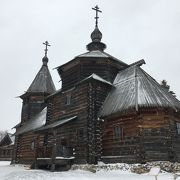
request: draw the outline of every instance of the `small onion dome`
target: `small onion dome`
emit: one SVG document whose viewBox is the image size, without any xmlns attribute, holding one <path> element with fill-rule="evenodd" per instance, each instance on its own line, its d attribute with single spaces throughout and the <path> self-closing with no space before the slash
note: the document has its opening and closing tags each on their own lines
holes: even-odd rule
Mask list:
<svg viewBox="0 0 180 180">
<path fill-rule="evenodd" d="M 93 42 L 100 42 L 102 38 L 102 34 L 98 28 L 99 27 L 95 27 L 94 31 L 91 33 L 91 38 Z"/>
<path fill-rule="evenodd" d="M 105 44 L 101 42 L 102 37 L 102 33 L 100 31 L 97 26 L 96 26 L 94 30 L 91 34 L 91 36 L 92 42 L 87 45 L 86 48 L 87 46 L 87 50 L 91 51 L 96 50 L 105 51 L 103 50 L 107 47 L 106 46 Z"/>
<path fill-rule="evenodd" d="M 48 61 L 48 57 L 46 56 L 44 56 L 42 60 L 43 64 L 43 65 L 47 66 Z"/>
</svg>

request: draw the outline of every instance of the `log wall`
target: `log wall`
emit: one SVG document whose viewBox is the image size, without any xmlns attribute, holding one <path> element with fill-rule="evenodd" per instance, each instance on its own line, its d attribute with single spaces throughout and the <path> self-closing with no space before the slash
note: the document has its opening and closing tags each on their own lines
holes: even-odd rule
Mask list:
<svg viewBox="0 0 180 180">
<path fill-rule="evenodd" d="M 42 94 L 36 95 L 31 95 L 24 98 L 23 97 L 23 102 L 21 114 L 21 123 L 23 123 L 27 121 L 32 118 L 40 112 L 41 112 L 41 111 L 46 105 L 44 101 L 45 98 L 43 92 Z"/>
<path fill-rule="evenodd" d="M 104 122 L 102 122 L 102 146 L 103 150 L 102 159 L 106 162 L 136 162 L 138 159 L 137 153 L 139 150 L 139 137 L 138 139 L 139 134 L 138 129 L 138 119 L 136 113 L 131 113 L 129 114 L 114 118 L 104 119 Z M 115 127 L 117 127 L 118 126 L 122 128 L 122 133 L 120 138 L 116 138 L 115 135 Z"/>
<path fill-rule="evenodd" d="M 75 151 L 75 163 L 96 163 L 98 158 L 101 156 L 101 134 L 100 123 L 98 120 L 98 113 L 100 108 L 108 93 L 111 88 L 111 86 L 93 79 L 88 80 L 77 85 L 73 88 L 67 91 L 62 91 L 54 96 L 50 97 L 47 101 L 48 101 L 48 108 L 47 123 L 50 124 L 58 120 L 70 117 L 77 116 L 77 120 L 72 120 L 72 121 L 57 129 L 57 134 L 59 146 L 62 138 L 66 139 L 67 145 L 72 147 Z M 71 103 L 68 105 L 66 105 L 66 95 L 71 94 Z M 84 137 L 79 137 L 80 132 Z M 52 136 L 50 141 L 48 142 L 52 141 Z"/>
<path fill-rule="evenodd" d="M 69 118 L 70 117 L 77 116 L 77 118 L 66 124 L 56 129 L 57 133 L 57 145 L 61 145 L 61 142 L 65 140 L 68 146 L 72 147 L 75 151 L 75 156 L 77 160 L 77 163 L 87 163 L 87 117 L 88 103 L 87 99 L 88 87 L 87 83 L 83 83 L 85 84 L 80 84 L 70 90 L 61 92 L 52 97 L 51 97 L 47 100 L 48 108 L 47 120 L 47 124 L 50 124 L 61 119 Z M 69 93 L 71 97 L 70 104 L 66 104 L 66 99 Z M 83 130 L 82 135 L 83 136 L 79 140 L 78 135 L 79 130 Z M 53 136 L 49 135 L 49 142 L 53 142 Z M 51 146 L 50 143 L 46 146 Z M 50 131 L 49 134 L 52 134 Z"/>
<path fill-rule="evenodd" d="M 103 126 L 103 137 L 102 135 L 103 143 L 103 156 L 105 162 L 136 162 L 159 161 L 179 161 L 180 153 L 179 136 L 177 133 L 176 122 L 180 120 L 176 113 L 170 110 L 164 109 L 152 109 L 142 109 L 137 113 L 125 115 L 113 118 L 105 119 Z M 119 124 L 123 129 L 123 135 L 122 139 L 117 140 L 114 136 L 115 132 L 113 127 Z"/>
<path fill-rule="evenodd" d="M 177 123 L 180 123 L 180 114 L 178 113 L 173 113 L 171 112 L 169 116 L 169 122 L 170 130 L 169 132 L 171 136 L 171 140 L 172 144 L 171 146 L 171 150 L 172 154 L 171 152 L 170 157 L 174 162 L 180 162 L 180 131 L 178 131 Z"/>
<path fill-rule="evenodd" d="M 101 107 L 110 90 L 112 87 L 111 86 L 95 80 L 93 79 L 91 79 L 89 83 L 88 96 L 88 116 L 87 120 L 88 126 L 88 163 L 93 164 L 95 164 L 101 159 L 102 151 L 101 124 L 101 119 L 99 119 L 99 114 L 98 114 Z"/>
<path fill-rule="evenodd" d="M 44 136 L 42 135 L 39 137 L 35 134 L 31 132 L 30 132 L 18 136 L 17 140 L 16 155 L 15 160 L 16 158 L 15 163 L 30 164 L 32 164 L 34 162 L 36 154 L 35 155 L 37 144 L 37 140 L 38 138 L 38 142 L 39 146 L 42 146 L 44 141 Z M 32 146 L 32 142 L 34 142 L 34 149 Z"/>
<path fill-rule="evenodd" d="M 81 58 L 81 60 L 75 60 L 72 62 L 68 64 L 63 67 L 59 68 L 58 71 L 61 77 L 62 81 L 62 88 L 63 90 L 67 90 L 75 86 L 76 83 L 86 78 L 94 73 L 98 75 L 108 81 L 113 82 L 114 79 L 119 70 L 124 68 L 125 67 L 121 66 L 119 62 L 114 61 L 110 59 L 104 58 L 97 58 L 93 57 L 95 58 Z"/>
</svg>

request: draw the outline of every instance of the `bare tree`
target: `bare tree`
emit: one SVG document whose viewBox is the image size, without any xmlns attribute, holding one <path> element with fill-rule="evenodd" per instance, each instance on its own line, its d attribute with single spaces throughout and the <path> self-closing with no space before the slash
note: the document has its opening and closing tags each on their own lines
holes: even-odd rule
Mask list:
<svg viewBox="0 0 180 180">
<path fill-rule="evenodd" d="M 176 94 L 172 91 L 170 90 L 170 86 L 168 85 L 166 80 L 162 80 L 160 84 L 161 84 L 161 86 L 175 97 L 176 97 Z"/>
</svg>

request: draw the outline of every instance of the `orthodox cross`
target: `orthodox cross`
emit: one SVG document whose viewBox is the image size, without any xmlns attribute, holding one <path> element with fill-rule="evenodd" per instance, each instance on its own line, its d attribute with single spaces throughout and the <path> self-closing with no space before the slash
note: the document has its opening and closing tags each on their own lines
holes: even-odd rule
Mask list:
<svg viewBox="0 0 180 180">
<path fill-rule="evenodd" d="M 97 5 L 93 8 L 92 9 L 96 11 L 96 18 L 95 16 L 96 22 L 96 28 L 98 25 L 98 20 L 99 16 L 98 18 L 98 12 L 102 13 L 102 11 L 100 11 L 98 5 Z"/>
<path fill-rule="evenodd" d="M 47 42 L 49 41 L 45 41 L 43 44 L 45 45 L 45 51 L 44 49 L 45 53 L 45 57 L 47 57 L 47 53 L 48 49 L 47 47 L 51 45 Z"/>
</svg>

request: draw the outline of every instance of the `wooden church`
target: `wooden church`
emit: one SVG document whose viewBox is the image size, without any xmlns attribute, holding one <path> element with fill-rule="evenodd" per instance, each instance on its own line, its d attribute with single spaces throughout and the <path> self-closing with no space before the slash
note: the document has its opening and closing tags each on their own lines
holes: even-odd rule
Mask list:
<svg viewBox="0 0 180 180">
<path fill-rule="evenodd" d="M 11 161 L 12 159 L 14 148 L 14 143 L 15 137 L 10 133 L 5 133 L 2 137 L 2 139 L 0 141 L 0 161 Z"/>
<path fill-rule="evenodd" d="M 96 10 L 96 21 L 95 28 L 91 35 L 92 42 L 87 45 L 87 52 L 78 56 L 66 63 L 56 68 L 62 81 L 62 89 L 56 90 L 48 68 L 48 63 L 47 50 L 48 42 L 43 43 L 46 45 L 45 55 L 42 60 L 43 64 L 32 83 L 26 92 L 19 97 L 23 100 L 21 122 L 15 126 L 16 130 L 15 137 L 15 149 L 12 163 L 18 163 L 35 164 L 35 166 L 41 166 L 46 165 L 52 169 L 59 165 L 76 163 L 81 164 L 85 163 L 96 164 L 99 160 L 106 163 L 125 162 L 138 162 L 142 163 L 148 161 L 180 161 L 180 101 L 175 98 L 166 88 L 162 86 L 141 68 L 141 65 L 145 64 L 144 59 L 129 65 L 105 52 L 106 46 L 101 40 L 102 34 L 98 27 L 98 12 L 101 12 L 97 6 L 93 10 Z"/>
</svg>

